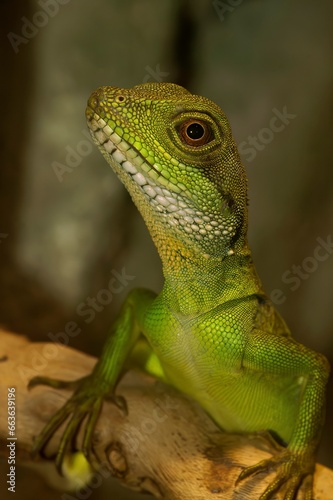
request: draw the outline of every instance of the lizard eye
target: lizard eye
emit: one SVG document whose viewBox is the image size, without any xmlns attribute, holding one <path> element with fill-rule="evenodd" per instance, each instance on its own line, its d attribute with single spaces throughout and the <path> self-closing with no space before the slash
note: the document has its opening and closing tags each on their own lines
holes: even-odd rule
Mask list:
<svg viewBox="0 0 333 500">
<path fill-rule="evenodd" d="M 204 145 L 211 141 L 214 138 L 211 127 L 206 122 L 199 120 L 188 120 L 181 124 L 179 131 L 181 140 L 186 144 L 195 147 Z"/>
</svg>

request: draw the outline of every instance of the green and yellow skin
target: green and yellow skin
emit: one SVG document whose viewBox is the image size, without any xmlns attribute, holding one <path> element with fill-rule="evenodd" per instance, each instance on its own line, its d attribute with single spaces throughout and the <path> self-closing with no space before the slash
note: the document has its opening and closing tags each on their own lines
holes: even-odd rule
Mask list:
<svg viewBox="0 0 333 500">
<path fill-rule="evenodd" d="M 305 500 L 311 500 L 315 457 L 324 418 L 325 389 L 330 367 L 325 358 L 293 340 L 285 323 L 266 296 L 255 269 L 247 241 L 247 183 L 245 173 L 226 117 L 218 106 L 206 98 L 192 94 L 183 88 L 172 83 L 148 83 L 128 89 L 101 87 L 90 96 L 86 113 L 88 125 L 94 141 L 109 164 L 127 188 L 144 219 L 162 260 L 165 282 L 160 295 L 141 289 L 132 291 L 125 302 L 107 340 L 102 354 L 91 375 L 73 384 L 39 377 L 31 380 L 30 387 L 41 383 L 59 387 L 76 387 L 75 393 L 44 429 L 35 444 L 35 452 L 41 450 L 49 438 L 68 416 L 72 416 L 63 436 L 56 461 L 60 468 L 74 435 L 85 416 L 87 420 L 82 452 L 90 459 L 91 455 L 91 440 L 103 399 L 111 399 L 124 409 L 124 402 L 113 394 L 124 365 L 132 362 L 196 399 L 220 427 L 231 432 L 253 433 L 268 430 L 285 444 L 276 455 L 242 471 L 239 481 L 260 471 L 276 470 L 275 478 L 260 498 L 269 500 L 283 485 L 286 500 L 295 499 L 301 484 Z"/>
</svg>

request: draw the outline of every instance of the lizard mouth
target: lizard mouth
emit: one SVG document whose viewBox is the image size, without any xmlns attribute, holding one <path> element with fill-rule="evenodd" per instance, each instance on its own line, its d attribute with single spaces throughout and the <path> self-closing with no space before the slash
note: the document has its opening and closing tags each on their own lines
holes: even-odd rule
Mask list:
<svg viewBox="0 0 333 500">
<path fill-rule="evenodd" d="M 121 176 L 124 183 L 132 181 L 143 194 L 151 206 L 163 216 L 171 226 L 176 227 L 200 240 L 206 235 L 211 239 L 220 236 L 222 232 L 218 222 L 206 216 L 192 205 L 189 200 L 182 195 L 180 187 L 172 185 L 172 191 L 165 186 L 169 183 L 156 168 L 145 160 L 138 150 L 119 136 L 89 105 L 86 112 L 88 126 L 93 140 L 105 156 L 112 160 L 111 163 Z"/>
</svg>

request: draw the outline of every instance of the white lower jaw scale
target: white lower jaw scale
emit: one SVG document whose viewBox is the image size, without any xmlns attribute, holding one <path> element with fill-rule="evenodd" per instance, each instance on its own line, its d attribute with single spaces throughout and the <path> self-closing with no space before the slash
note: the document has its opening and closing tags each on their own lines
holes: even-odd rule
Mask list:
<svg viewBox="0 0 333 500">
<path fill-rule="evenodd" d="M 144 175 L 139 172 L 132 176 L 132 178 L 138 185 L 142 186 L 147 184 L 146 177 L 145 179 Z"/>
<path fill-rule="evenodd" d="M 143 189 L 146 194 L 151 198 L 157 197 L 156 196 L 156 192 L 152 186 L 147 184 Z"/>
<path fill-rule="evenodd" d="M 114 144 L 109 140 L 110 141 L 105 142 L 103 145 L 104 148 L 110 155 L 112 152 L 115 148 Z"/>
<path fill-rule="evenodd" d="M 116 162 L 121 164 L 122 162 L 126 161 L 126 158 L 123 153 L 121 153 L 117 148 L 112 155 L 113 157 L 113 158 Z"/>
<path fill-rule="evenodd" d="M 127 172 L 133 175 L 137 173 L 137 169 L 135 168 L 133 164 L 128 161 L 126 161 L 122 163 L 122 168 Z"/>
</svg>

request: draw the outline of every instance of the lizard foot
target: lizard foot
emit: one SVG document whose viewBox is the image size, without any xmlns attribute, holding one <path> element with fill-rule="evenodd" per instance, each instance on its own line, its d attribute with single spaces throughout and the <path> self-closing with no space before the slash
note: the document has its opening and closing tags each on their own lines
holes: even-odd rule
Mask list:
<svg viewBox="0 0 333 500">
<path fill-rule="evenodd" d="M 259 500 L 270 500 L 276 492 L 283 488 L 284 490 L 284 500 L 295 500 L 297 497 L 297 493 L 302 485 L 303 496 L 304 500 L 313 500 L 313 475 L 315 464 L 313 458 L 306 454 L 292 452 L 287 449 L 285 449 L 273 457 L 262 461 L 252 466 L 245 468 L 238 477 L 237 483 L 250 476 L 255 475 L 261 472 L 269 472 L 273 470 L 277 472 L 276 476 L 272 483 L 268 486 L 261 496 Z"/>
<path fill-rule="evenodd" d="M 66 389 L 75 391 L 66 403 L 53 416 L 35 440 L 32 450 L 32 455 L 35 456 L 42 451 L 44 447 L 60 426 L 69 418 L 70 419 L 61 438 L 55 462 L 58 471 L 62 475 L 62 465 L 66 454 L 70 449 L 84 419 L 87 418 L 82 444 L 81 450 L 91 465 L 97 467 L 97 462 L 95 458 L 92 444 L 94 431 L 104 400 L 112 401 L 125 415 L 127 412 L 127 407 L 124 398 L 112 394 L 110 388 L 104 386 L 92 374 L 74 381 L 66 381 L 42 377 L 36 377 L 31 380 L 28 385 L 28 390 L 38 385 L 45 385 L 59 389 Z"/>
</svg>

